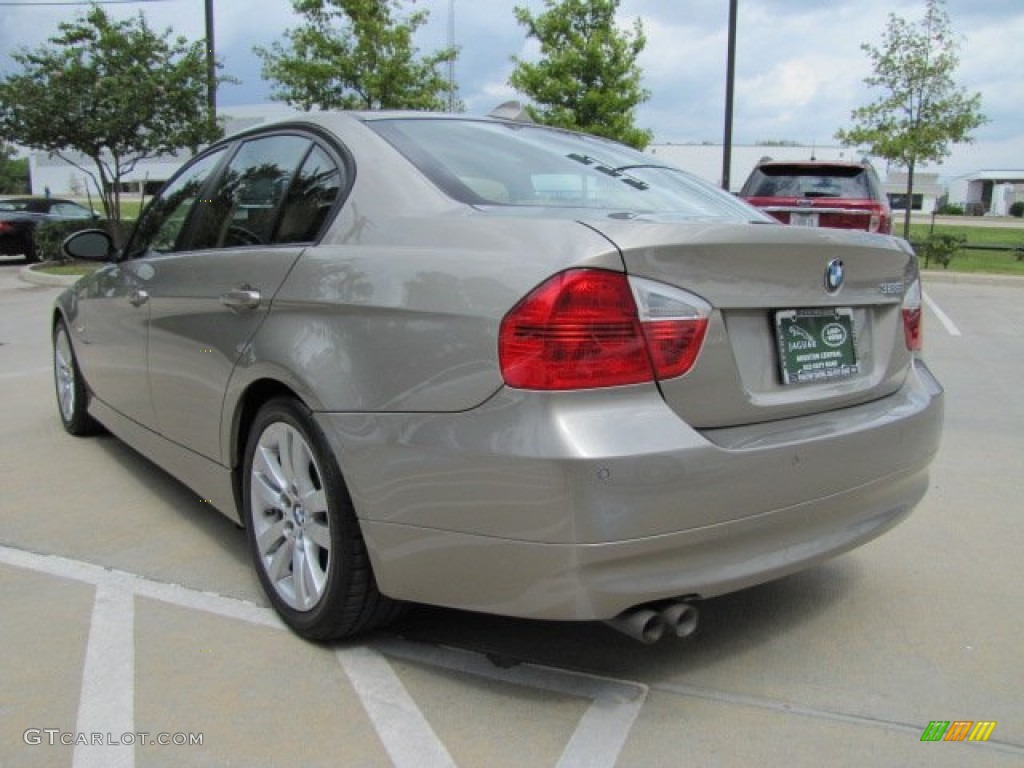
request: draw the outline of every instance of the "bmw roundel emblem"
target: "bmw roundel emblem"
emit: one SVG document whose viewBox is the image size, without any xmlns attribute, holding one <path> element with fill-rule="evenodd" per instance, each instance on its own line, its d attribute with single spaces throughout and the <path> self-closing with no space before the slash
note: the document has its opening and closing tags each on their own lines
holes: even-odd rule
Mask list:
<svg viewBox="0 0 1024 768">
<path fill-rule="evenodd" d="M 824 283 L 826 291 L 831 294 L 837 293 L 842 287 L 844 280 L 844 265 L 842 260 L 838 259 L 833 259 L 828 264 L 825 273 Z"/>
</svg>

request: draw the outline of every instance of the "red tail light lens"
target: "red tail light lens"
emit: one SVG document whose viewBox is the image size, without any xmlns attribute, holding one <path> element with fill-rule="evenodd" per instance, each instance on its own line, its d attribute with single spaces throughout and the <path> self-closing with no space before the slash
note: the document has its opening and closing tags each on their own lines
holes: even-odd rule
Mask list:
<svg viewBox="0 0 1024 768">
<path fill-rule="evenodd" d="M 617 386 L 682 375 L 693 365 L 702 342 L 710 308 L 706 305 L 696 308 L 684 303 L 686 317 L 680 315 L 679 296 L 692 297 L 678 290 L 649 281 L 631 281 L 623 274 L 604 270 L 578 269 L 558 274 L 536 288 L 504 317 L 499 333 L 499 360 L 504 381 L 511 387 L 545 390 L 563 390 Z"/>
<path fill-rule="evenodd" d="M 905 293 L 902 308 L 902 314 L 905 338 L 907 348 L 912 351 L 919 351 L 923 349 L 922 292 L 920 278 L 915 268 L 912 274 L 908 276 L 908 287 Z"/>
<path fill-rule="evenodd" d="M 13 226 L 11 223 L 7 222 L 0 221 L 0 234 L 6 233 L 13 230 Z"/>
</svg>

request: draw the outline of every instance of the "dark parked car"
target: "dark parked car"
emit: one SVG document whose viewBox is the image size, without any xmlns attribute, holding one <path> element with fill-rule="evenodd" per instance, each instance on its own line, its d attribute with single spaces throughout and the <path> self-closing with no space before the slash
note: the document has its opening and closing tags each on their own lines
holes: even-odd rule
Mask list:
<svg viewBox="0 0 1024 768">
<path fill-rule="evenodd" d="M 34 237 L 37 226 L 42 222 L 68 220 L 95 220 L 99 218 L 95 212 L 73 201 L 58 198 L 36 197 L 19 197 L 15 198 L 0 199 L 0 254 L 7 255 L 24 254 L 26 261 L 36 261 L 38 257 Z"/>
<path fill-rule="evenodd" d="M 85 435 L 100 423 L 247 528 L 254 566 L 273 606 L 296 631 L 309 638 L 335 638 L 383 624 L 405 600 L 543 620 L 607 620 L 640 639 L 693 630 L 696 601 L 793 573 L 868 541 L 903 519 L 925 493 L 941 430 L 943 391 L 921 359 L 921 293 L 916 257 L 905 240 L 781 226 L 732 195 L 611 141 L 518 122 L 460 116 L 379 112 L 309 114 L 226 138 L 195 158 L 153 199 L 121 252 L 98 229 L 71 236 L 64 247 L 75 256 L 110 261 L 59 296 L 50 319 L 59 415 L 68 433 Z"/>
<path fill-rule="evenodd" d="M 877 174 L 869 163 L 850 163 L 817 161 L 785 162 L 764 159 L 754 168 L 739 195 L 784 223 L 801 226 L 852 229 L 891 235 L 892 225 L 891 209 Z"/>
</svg>

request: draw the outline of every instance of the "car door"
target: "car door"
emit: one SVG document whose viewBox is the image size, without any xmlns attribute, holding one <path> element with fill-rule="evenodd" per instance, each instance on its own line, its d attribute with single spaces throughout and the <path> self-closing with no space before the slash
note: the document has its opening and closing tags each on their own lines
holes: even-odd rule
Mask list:
<svg viewBox="0 0 1024 768">
<path fill-rule="evenodd" d="M 146 427 L 156 428 L 156 420 L 151 398 L 147 369 L 147 346 L 150 311 L 149 299 L 150 283 L 155 273 L 152 263 L 156 254 L 173 251 L 177 247 L 206 181 L 226 154 L 222 149 L 201 158 L 178 175 L 149 206 L 133 241 L 125 250 L 125 258 L 98 271 L 91 280 L 80 281 L 76 294 L 77 311 L 72 320 L 78 355 L 93 395 L 115 410 Z M 144 233 L 144 246 L 139 241 L 139 232 Z"/>
<path fill-rule="evenodd" d="M 224 397 L 230 375 L 266 316 L 273 298 L 299 255 L 320 230 L 314 221 L 295 229 L 296 211 L 302 208 L 302 180 L 307 168 L 327 161 L 337 176 L 339 166 L 308 136 L 297 133 L 276 133 L 242 140 L 206 195 L 192 221 L 187 248 L 146 259 L 153 271 L 148 282 L 150 313 L 148 363 L 150 389 L 159 431 L 166 437 L 210 459 L 221 462 L 220 427 Z"/>
</svg>

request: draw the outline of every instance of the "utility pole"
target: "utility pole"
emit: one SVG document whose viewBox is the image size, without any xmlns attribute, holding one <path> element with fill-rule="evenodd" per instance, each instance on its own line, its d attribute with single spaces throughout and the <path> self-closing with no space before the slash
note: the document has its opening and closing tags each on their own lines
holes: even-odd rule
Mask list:
<svg viewBox="0 0 1024 768">
<path fill-rule="evenodd" d="M 206 44 L 207 78 L 207 102 L 211 123 L 216 124 L 217 117 L 216 113 L 217 109 L 216 99 L 217 95 L 216 68 L 215 51 L 213 0 L 205 0 Z"/>
<path fill-rule="evenodd" d="M 730 0 L 729 17 L 725 115 L 725 122 L 723 148 L 722 187 L 725 191 L 730 191 L 733 117 L 736 41 L 737 17 L 737 6 L 738 0 Z"/>
</svg>

